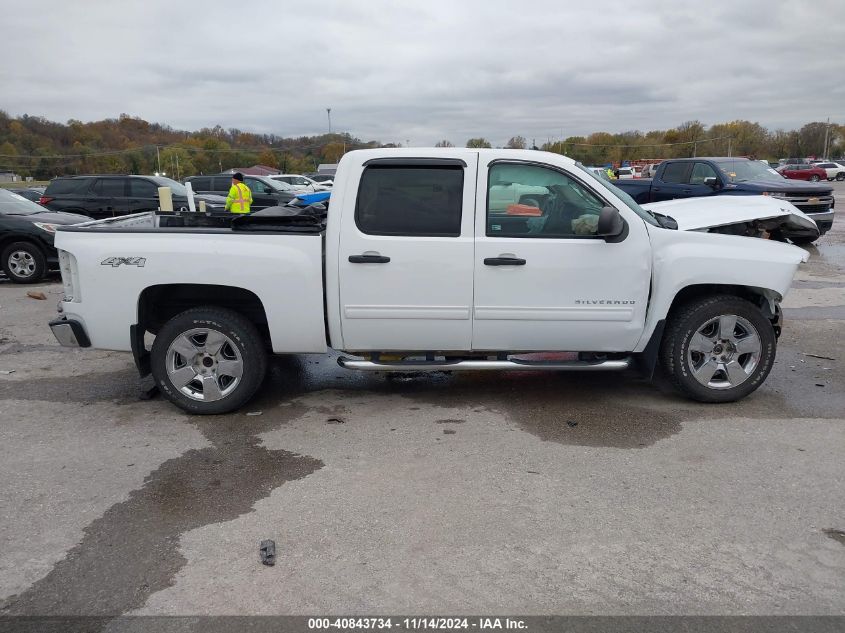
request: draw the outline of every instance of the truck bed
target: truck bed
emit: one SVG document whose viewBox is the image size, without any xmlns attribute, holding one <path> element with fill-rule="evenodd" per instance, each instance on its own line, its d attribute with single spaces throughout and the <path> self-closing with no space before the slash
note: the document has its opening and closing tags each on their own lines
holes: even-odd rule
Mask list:
<svg viewBox="0 0 845 633">
<path fill-rule="evenodd" d="M 197 220 L 210 220 L 205 226 L 185 226 L 185 218 L 168 214 L 144 213 L 60 228 L 55 237 L 65 281 L 65 295 L 75 299 L 65 303 L 66 316 L 80 320 L 85 326 L 94 347 L 130 351 L 130 340 L 127 324 L 137 324 L 143 292 L 166 286 L 183 289 L 198 285 L 240 288 L 253 294 L 263 305 L 273 351 L 293 353 L 323 352 L 326 348 L 323 301 L 323 237 L 321 226 L 285 226 L 264 221 L 234 222 L 235 226 L 225 226 L 213 218 L 188 217 L 188 224 L 197 224 Z"/>
</svg>

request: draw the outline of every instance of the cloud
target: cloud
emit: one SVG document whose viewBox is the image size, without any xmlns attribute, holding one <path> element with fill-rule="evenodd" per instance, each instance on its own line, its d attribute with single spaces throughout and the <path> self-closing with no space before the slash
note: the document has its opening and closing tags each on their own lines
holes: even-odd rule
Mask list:
<svg viewBox="0 0 845 633">
<path fill-rule="evenodd" d="M 481 135 L 500 145 L 515 134 L 540 140 L 599 131 L 664 129 L 693 118 L 712 124 L 744 117 L 770 126 L 795 127 L 811 120 L 845 120 L 845 62 L 839 52 L 845 4 L 838 0 L 816 0 L 811 4 L 742 0 L 703 4 L 656 0 L 643 5 L 629 2 L 571 3 L 547 0 L 427 0 L 423 4 L 388 0 L 258 3 L 130 1 L 115 3 L 61 3 L 31 0 L 26 10 L 4 15 L 0 109 L 58 120 L 112 118 L 123 112 L 188 130 L 213 125 L 294 136 L 326 131 L 326 108 L 331 106 L 333 127 L 362 138 L 428 144 L 445 137 L 457 144 Z"/>
</svg>

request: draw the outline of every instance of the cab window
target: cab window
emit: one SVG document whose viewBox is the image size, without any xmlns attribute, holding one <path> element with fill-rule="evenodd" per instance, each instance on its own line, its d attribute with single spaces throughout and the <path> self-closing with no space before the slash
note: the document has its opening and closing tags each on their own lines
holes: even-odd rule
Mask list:
<svg viewBox="0 0 845 633">
<path fill-rule="evenodd" d="M 373 235 L 428 236 L 455 237 L 460 236 L 463 187 L 463 167 L 455 165 L 420 166 L 400 165 L 373 165 L 366 168 L 361 178 L 355 214 L 356 225 L 362 233 Z"/>
<path fill-rule="evenodd" d="M 246 178 L 245 183 L 253 193 L 261 194 L 270 193 L 270 189 L 261 181 L 256 179 L 250 178 Z"/>
<path fill-rule="evenodd" d="M 705 184 L 705 179 L 717 177 L 715 170 L 711 166 L 706 163 L 696 162 L 692 171 L 689 182 L 690 184 L 699 185 Z"/>
<path fill-rule="evenodd" d="M 123 178 L 101 178 L 95 183 L 93 191 L 96 195 L 106 197 L 125 197 L 125 182 Z"/>
<path fill-rule="evenodd" d="M 536 165 L 514 164 L 492 164 L 488 174 L 487 219 L 486 234 L 491 237 L 579 238 L 596 236 L 599 215 L 605 205 L 601 199 L 581 182 L 561 172 Z"/>
<path fill-rule="evenodd" d="M 130 180 L 130 197 L 147 198 L 157 198 L 158 194 L 158 188 L 155 183 L 143 179 L 134 178 Z"/>
</svg>

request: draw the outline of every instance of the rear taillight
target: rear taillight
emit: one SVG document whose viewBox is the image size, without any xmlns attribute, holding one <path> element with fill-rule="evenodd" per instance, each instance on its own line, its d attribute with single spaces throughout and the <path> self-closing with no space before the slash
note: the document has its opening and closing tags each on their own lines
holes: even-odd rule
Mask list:
<svg viewBox="0 0 845 633">
<path fill-rule="evenodd" d="M 43 196 L 42 195 L 39 199 L 39 204 L 44 205 L 46 205 L 54 199 L 53 197 Z"/>
</svg>

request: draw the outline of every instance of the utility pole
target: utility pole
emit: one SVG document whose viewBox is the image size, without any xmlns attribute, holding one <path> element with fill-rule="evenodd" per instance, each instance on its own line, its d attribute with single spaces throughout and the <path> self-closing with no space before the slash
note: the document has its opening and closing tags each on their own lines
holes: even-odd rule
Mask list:
<svg viewBox="0 0 845 633">
<path fill-rule="evenodd" d="M 160 155 L 159 150 L 159 146 L 156 145 L 157 160 L 157 164 L 158 168 L 157 170 L 160 175 L 161 172 Z"/>
<path fill-rule="evenodd" d="M 828 146 L 829 140 L 830 122 L 828 116 L 825 132 L 823 154 L 822 158 L 827 160 L 828 156 Z"/>
<path fill-rule="evenodd" d="M 326 108 L 328 120 L 328 134 L 330 135 L 332 134 L 331 119 L 331 108 Z"/>
<path fill-rule="evenodd" d="M 732 157 L 732 137 L 729 137 L 728 140 L 728 157 Z"/>
<path fill-rule="evenodd" d="M 692 157 L 696 157 L 697 155 L 697 140 L 693 142 L 693 153 Z"/>
<path fill-rule="evenodd" d="M 175 155 L 176 165 L 176 180 L 180 180 L 180 170 L 179 163 L 178 154 Z"/>
</svg>

